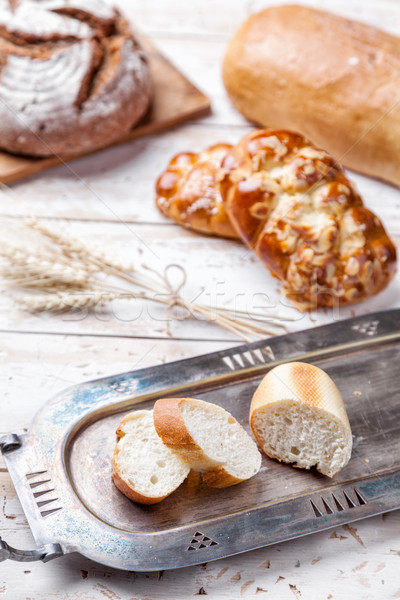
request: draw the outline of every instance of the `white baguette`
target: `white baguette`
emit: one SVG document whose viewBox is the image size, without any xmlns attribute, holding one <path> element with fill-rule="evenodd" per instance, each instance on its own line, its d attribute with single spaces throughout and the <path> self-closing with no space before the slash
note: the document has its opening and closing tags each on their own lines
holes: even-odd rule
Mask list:
<svg viewBox="0 0 400 600">
<path fill-rule="evenodd" d="M 128 414 L 123 418 L 116 433 L 119 438 L 113 453 L 112 462 L 113 469 L 112 478 L 118 489 L 133 501 L 145 504 L 153 504 L 159 502 L 174 491 L 184 480 L 188 474 L 190 469 L 186 463 L 164 445 L 157 434 L 154 428 L 152 411 L 144 410 L 139 410 Z"/>
<path fill-rule="evenodd" d="M 203 480 L 212 487 L 225 487 L 236 484 L 253 476 L 258 472 L 261 462 L 261 456 L 254 442 L 244 429 L 229 412 L 214 404 L 191 398 L 160 399 L 155 403 L 153 412 L 155 429 L 165 444 L 187 462 L 192 469 L 203 473 Z"/>
<path fill-rule="evenodd" d="M 271 457 L 307 469 L 315 465 L 318 471 L 330 477 L 339 472 L 349 461 L 352 448 L 352 433 L 343 400 L 338 389 L 330 377 L 316 366 L 299 362 L 278 365 L 266 375 L 255 392 L 250 409 L 250 424 L 255 437 L 266 454 Z"/>
</svg>

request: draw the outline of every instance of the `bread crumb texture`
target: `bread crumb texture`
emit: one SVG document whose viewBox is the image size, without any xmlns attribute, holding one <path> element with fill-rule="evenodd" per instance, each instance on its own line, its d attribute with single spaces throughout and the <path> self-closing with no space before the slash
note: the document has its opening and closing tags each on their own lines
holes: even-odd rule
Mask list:
<svg viewBox="0 0 400 600">
<path fill-rule="evenodd" d="M 331 477 L 341 470 L 349 461 L 352 447 L 352 435 L 344 403 L 339 391 L 334 383 L 326 373 L 317 367 L 303 363 L 288 363 L 271 370 L 262 381 L 253 398 L 250 415 L 251 425 L 254 435 L 266 454 L 271 457 L 307 469 L 314 466 L 322 473 Z"/>
<path fill-rule="evenodd" d="M 240 480 L 247 479 L 258 472 L 261 462 L 261 457 L 256 445 L 252 439 L 232 415 L 223 408 L 211 403 L 193 399 L 187 399 L 179 405 L 186 426 L 191 436 L 206 456 L 216 463 L 220 463 L 229 471 L 230 475 Z"/>
<path fill-rule="evenodd" d="M 177 456 L 162 443 L 154 428 L 152 411 L 141 410 L 131 413 L 124 418 L 118 431 L 123 435 L 117 444 L 114 454 L 114 470 L 128 486 L 143 496 L 153 498 L 164 497 L 176 489 L 187 476 L 189 469 L 184 461 Z"/>
</svg>

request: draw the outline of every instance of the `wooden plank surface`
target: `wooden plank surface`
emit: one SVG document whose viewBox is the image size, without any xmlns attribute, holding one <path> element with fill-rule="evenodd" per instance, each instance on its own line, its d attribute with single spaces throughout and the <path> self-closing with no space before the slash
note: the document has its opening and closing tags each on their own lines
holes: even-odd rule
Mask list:
<svg viewBox="0 0 400 600">
<path fill-rule="evenodd" d="M 258 550 L 194 567 L 177 570 L 148 573 L 123 572 L 97 564 L 83 557 L 72 554 L 47 564 L 35 563 L 6 563 L 0 572 L 0 598 L 22 600 L 159 600 L 182 598 L 187 599 L 205 595 L 209 598 L 233 600 L 244 598 L 287 600 L 338 600 L 353 598 L 360 600 L 395 599 L 400 597 L 398 566 L 400 558 L 400 510 L 360 522 Z M 3 508 L 4 533 L 6 538 L 21 546 L 32 544 L 26 534 L 26 525 L 6 473 L 0 473 L 0 495 L 8 498 Z"/>
<path fill-rule="evenodd" d="M 147 38 L 143 37 L 142 42 L 148 54 L 151 73 L 154 88 L 152 101 L 149 111 L 139 124 L 117 142 L 105 145 L 106 147 L 118 145 L 162 130 L 192 118 L 203 116 L 210 111 L 210 103 L 208 97 L 197 88 L 174 67 L 156 48 Z M 71 161 L 91 153 L 80 153 L 75 155 L 61 156 L 54 156 L 43 158 L 32 158 L 14 155 L 6 152 L 0 152 L 0 182 L 7 184 L 45 170 L 59 164 L 67 165 Z"/>
<path fill-rule="evenodd" d="M 223 40 L 227 41 L 247 17 L 269 6 L 279 4 L 274 0 L 215 0 L 210 10 L 210 5 L 202 0 L 191 0 L 190 6 L 184 7 L 178 2 L 171 2 L 171 0 L 151 0 L 144 2 L 121 0 L 114 0 L 133 22 L 139 23 L 141 28 L 152 37 L 159 34 L 167 35 L 172 38 L 190 38 L 195 44 L 200 38 L 208 41 Z M 368 23 L 386 30 L 399 36 L 400 20 L 398 12 L 398 0 L 381 0 L 377 2 L 373 0 L 302 0 L 301 4 L 337 13 L 349 18 Z M 197 53 L 195 47 L 193 53 Z"/>
<path fill-rule="evenodd" d="M 13 431 L 22 432 L 27 429 L 36 412 L 48 399 L 68 387 L 84 381 L 164 363 L 231 347 L 235 342 L 161 340 L 124 338 L 115 336 L 96 337 L 83 335 L 59 335 L 8 333 L 0 333 L 0 362 L 8 367 L 0 369 L 0 387 L 3 391 L 1 406 L 0 435 Z"/>
<path fill-rule="evenodd" d="M 295 331 L 353 316 L 400 306 L 400 277 L 396 278 L 383 292 L 357 305 L 323 310 L 311 314 L 297 312 L 281 294 L 279 281 L 271 276 L 255 255 L 239 242 L 200 235 L 175 225 L 129 225 L 125 223 L 77 221 L 57 222 L 53 225 L 65 233 L 95 244 L 100 238 L 103 249 L 109 248 L 118 255 L 131 261 L 136 266 L 146 265 L 162 273 L 168 264 L 178 264 L 185 269 L 187 277 L 182 293 L 187 300 L 195 300 L 211 308 L 217 306 L 275 315 L 278 322 L 280 317 L 292 319 L 283 323 L 288 331 Z M 47 313 L 32 314 L 17 308 L 13 303 L 10 289 L 2 285 L 0 296 L 0 331 L 43 332 L 57 334 L 111 335 L 169 339 L 169 329 L 175 339 L 224 340 L 241 341 L 237 337 L 214 324 L 202 319 L 192 319 L 183 321 L 167 319 L 164 306 L 153 303 L 146 303 L 125 299 L 122 294 L 107 307 L 90 310 L 70 311 L 58 316 Z M 25 235 L 20 233 L 20 221 L 16 220 L 2 222 L 0 233 L 3 239 L 19 239 Z M 180 274 L 171 272 L 171 284 L 178 285 L 181 281 Z M 394 237 L 400 247 L 400 229 Z M 274 331 L 285 333 L 281 328 Z"/>
<path fill-rule="evenodd" d="M 130 1 L 116 0 L 120 6 L 173 64 L 212 100 L 213 114 L 165 132 L 141 138 L 55 168 L 12 185 L 14 196 L 0 194 L 0 218 L 8 229 L 7 215 L 17 222 L 27 214 L 37 215 L 75 235 L 95 241 L 137 261 L 145 261 L 158 269 L 173 261 L 184 265 L 189 275 L 184 293 L 194 298 L 205 286 L 212 301 L 231 302 L 236 296 L 242 304 L 251 306 L 263 294 L 283 314 L 298 315 L 289 329 L 311 327 L 317 322 L 331 322 L 338 316 L 328 312 L 309 317 L 282 305 L 277 284 L 251 254 L 236 242 L 213 239 L 183 230 L 160 215 L 154 205 L 154 180 L 174 153 L 186 149 L 199 149 L 221 140 L 235 141 L 251 127 L 230 105 L 220 78 L 220 67 L 227 40 L 248 14 L 276 2 L 272 0 L 215 0 L 212 4 L 199 0 L 184 3 L 167 0 Z M 336 600 L 349 597 L 365 600 L 399 600 L 400 511 L 253 552 L 182 570 L 151 574 L 123 573 L 94 563 L 76 554 L 48 563 L 21 564 L 8 562 L 0 565 L 0 600 L 155 600 L 166 598 L 181 600 L 206 593 L 210 598 L 274 598 L 286 600 Z M 74 314 L 33 316 L 15 309 L 6 290 L 0 293 L 0 433 L 26 429 L 34 413 L 52 394 L 82 380 L 229 347 L 239 342 L 216 326 L 188 321 L 171 325 L 172 338 L 168 336 L 162 310 L 151 309 L 133 320 L 124 301 L 117 301 L 111 311 L 101 311 L 78 320 Z M 400 11 L 397 0 L 302 0 L 306 4 L 324 8 L 380 26 L 400 36 Z M 10 543 L 23 549 L 35 545 L 4 465 L 0 464 L 0 534 Z M 400 244 L 400 191 L 394 187 L 351 173 L 367 205 L 380 216 L 396 243 Z M 347 315 L 400 306 L 400 274 L 384 294 L 349 309 Z"/>
</svg>

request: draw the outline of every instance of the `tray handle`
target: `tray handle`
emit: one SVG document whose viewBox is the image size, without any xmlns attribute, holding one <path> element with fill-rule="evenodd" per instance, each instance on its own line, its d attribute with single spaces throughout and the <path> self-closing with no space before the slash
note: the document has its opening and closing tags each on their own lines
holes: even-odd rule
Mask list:
<svg viewBox="0 0 400 600">
<path fill-rule="evenodd" d="M 21 446 L 22 442 L 20 438 L 17 434 L 12 433 L 1 437 L 0 440 L 0 449 L 2 454 L 12 451 L 19 448 Z"/>
<path fill-rule="evenodd" d="M 64 554 L 62 547 L 58 544 L 47 544 L 39 547 L 33 550 L 20 550 L 13 547 L 6 543 L 0 536 L 0 562 L 9 559 L 20 562 L 29 562 L 38 561 L 47 562 Z M 17 449 L 21 446 L 22 441 L 17 434 L 10 434 L 0 438 L 0 448 L 2 455 Z"/>
<path fill-rule="evenodd" d="M 58 544 L 47 544 L 39 547 L 33 550 L 20 550 L 9 546 L 0 536 L 0 562 L 10 559 L 19 562 L 29 562 L 38 561 L 47 562 L 64 554 L 60 545 Z"/>
</svg>

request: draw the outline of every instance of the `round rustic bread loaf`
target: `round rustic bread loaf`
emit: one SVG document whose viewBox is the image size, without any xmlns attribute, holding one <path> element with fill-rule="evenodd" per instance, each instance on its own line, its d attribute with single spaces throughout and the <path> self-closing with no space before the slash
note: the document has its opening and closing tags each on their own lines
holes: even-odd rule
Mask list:
<svg viewBox="0 0 400 600">
<path fill-rule="evenodd" d="M 149 104 L 152 86 L 147 59 L 140 45 L 130 30 L 127 22 L 115 8 L 101 0 L 0 0 L 0 118 L 1 122 L 0 147 L 15 153 L 42 156 L 56 154 L 68 154 L 89 151 L 107 145 L 129 130 L 144 114 Z"/>
</svg>

